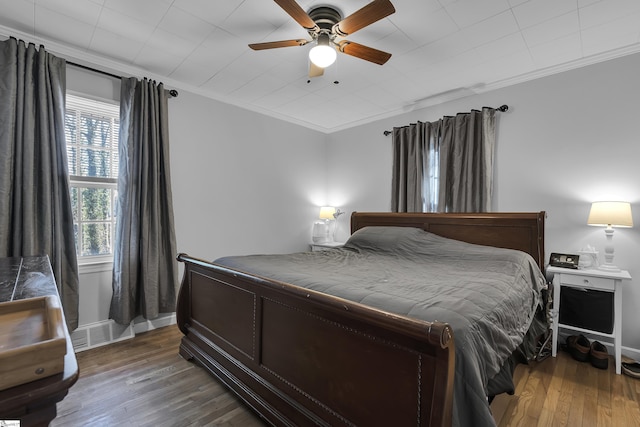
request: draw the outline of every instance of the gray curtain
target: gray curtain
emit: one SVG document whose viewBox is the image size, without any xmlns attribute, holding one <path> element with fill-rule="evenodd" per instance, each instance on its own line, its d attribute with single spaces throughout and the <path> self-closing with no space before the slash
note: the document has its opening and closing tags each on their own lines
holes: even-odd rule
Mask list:
<svg viewBox="0 0 640 427">
<path fill-rule="evenodd" d="M 160 313 L 175 312 L 176 290 L 178 285 L 175 236 L 169 163 L 168 96 L 162 85 L 149 80 L 140 81 L 135 78 L 122 78 L 121 94 L 119 170 L 117 210 L 117 223 L 114 254 L 113 293 L 110 309 L 110 318 L 121 324 L 129 324 L 138 314 L 147 319 L 156 318 Z"/>
<path fill-rule="evenodd" d="M 440 125 L 437 121 L 436 124 L 419 122 L 408 126 L 393 129 L 393 161 L 392 184 L 392 212 L 431 212 L 436 210 L 436 206 L 438 190 L 436 176 L 433 174 L 437 172 Z"/>
<path fill-rule="evenodd" d="M 418 123 L 393 130 L 393 141 L 394 151 L 392 181 L 392 212 L 490 212 L 493 190 L 493 164 L 495 145 L 495 109 L 485 107 L 480 111 L 474 110 L 468 113 L 460 113 L 453 117 L 445 117 L 435 122 Z"/>
<path fill-rule="evenodd" d="M 69 189 L 64 122 L 66 79 L 66 61 L 47 52 L 43 48 L 11 38 L 0 43 L 0 243 L 0 257 L 39 255 L 48 255 L 59 291 L 67 324 L 70 330 L 76 329 L 78 324 L 78 272 L 72 212 Z"/>
<path fill-rule="evenodd" d="M 453 117 L 446 117 L 442 119 L 442 133 L 440 149 L 440 186 L 438 202 L 438 211 L 443 212 L 490 212 L 493 189 L 493 162 L 495 142 L 495 109 L 484 107 L 482 111 L 475 110 L 468 113 L 461 113 Z"/>
</svg>

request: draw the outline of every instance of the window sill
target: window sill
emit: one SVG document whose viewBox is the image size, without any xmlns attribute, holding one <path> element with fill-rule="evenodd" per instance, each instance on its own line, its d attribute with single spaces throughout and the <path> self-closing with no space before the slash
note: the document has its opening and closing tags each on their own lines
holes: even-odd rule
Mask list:
<svg viewBox="0 0 640 427">
<path fill-rule="evenodd" d="M 92 260 L 78 260 L 78 268 L 79 274 L 96 273 L 108 271 L 112 271 L 113 267 L 113 260 L 110 256 L 109 258 L 103 258 Z"/>
</svg>

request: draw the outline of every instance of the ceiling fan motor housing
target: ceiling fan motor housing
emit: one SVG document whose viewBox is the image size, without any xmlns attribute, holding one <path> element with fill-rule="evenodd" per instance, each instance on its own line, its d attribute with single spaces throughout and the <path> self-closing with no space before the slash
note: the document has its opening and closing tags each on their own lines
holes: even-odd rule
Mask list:
<svg viewBox="0 0 640 427">
<path fill-rule="evenodd" d="M 332 34 L 332 30 L 335 25 L 342 20 L 342 15 L 337 9 L 327 6 L 320 6 L 310 10 L 308 13 L 309 17 L 313 20 L 320 29 L 320 31 L 309 31 L 310 35 L 315 38 L 320 33 Z"/>
</svg>

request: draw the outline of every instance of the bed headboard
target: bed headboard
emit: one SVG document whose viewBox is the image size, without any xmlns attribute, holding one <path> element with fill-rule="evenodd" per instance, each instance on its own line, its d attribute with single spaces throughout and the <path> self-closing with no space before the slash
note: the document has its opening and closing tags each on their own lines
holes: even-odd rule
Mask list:
<svg viewBox="0 0 640 427">
<path fill-rule="evenodd" d="M 545 211 L 530 213 L 379 213 L 353 212 L 351 218 L 351 233 L 366 226 L 400 226 L 420 228 L 435 234 L 445 237 L 476 244 L 520 250 L 529 253 L 536 261 L 543 272 L 545 261 L 544 247 Z"/>
</svg>

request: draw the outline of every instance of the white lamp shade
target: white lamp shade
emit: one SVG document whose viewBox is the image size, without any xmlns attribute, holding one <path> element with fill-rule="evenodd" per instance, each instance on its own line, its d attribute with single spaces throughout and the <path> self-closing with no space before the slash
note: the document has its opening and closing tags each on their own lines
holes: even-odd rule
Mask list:
<svg viewBox="0 0 640 427">
<path fill-rule="evenodd" d="M 324 206 L 326 207 L 321 207 L 320 212 L 319 218 L 322 219 L 331 219 L 329 220 L 335 219 L 334 215 L 336 211 L 336 207 L 332 207 Z"/>
<path fill-rule="evenodd" d="M 626 202 L 593 202 L 588 219 L 588 225 L 603 226 L 628 227 L 633 227 L 633 221 L 630 203 Z"/>
<path fill-rule="evenodd" d="M 322 45 L 318 44 L 309 51 L 309 59 L 317 66 L 321 68 L 325 68 L 333 64 L 337 58 L 337 54 L 336 49 L 332 47 L 327 45 Z"/>
</svg>

